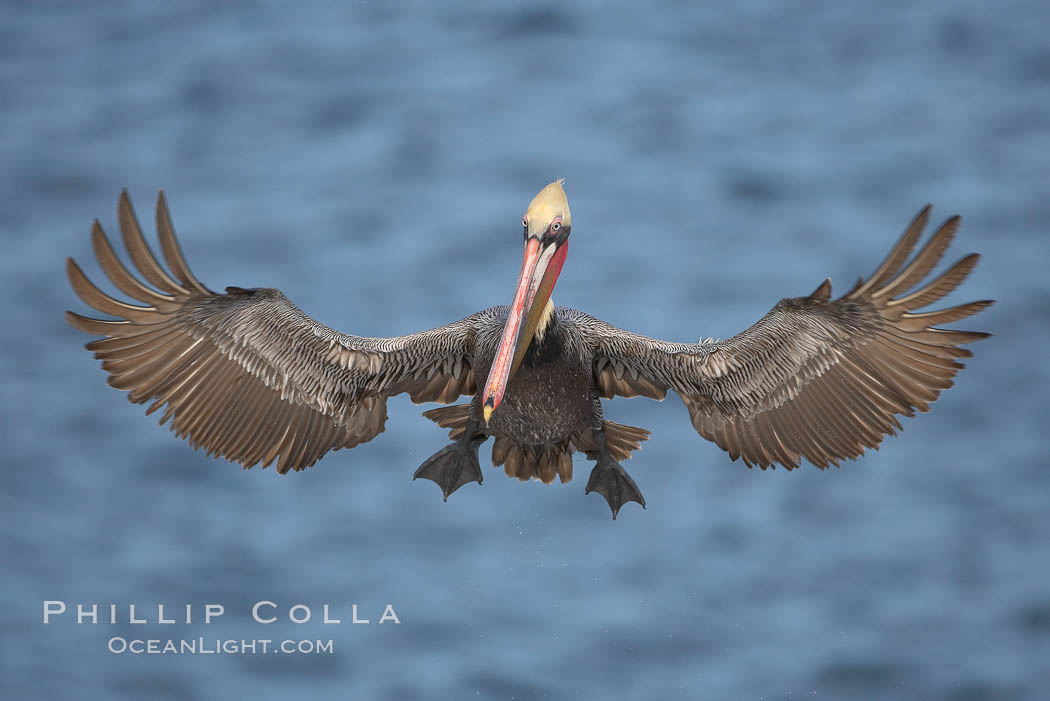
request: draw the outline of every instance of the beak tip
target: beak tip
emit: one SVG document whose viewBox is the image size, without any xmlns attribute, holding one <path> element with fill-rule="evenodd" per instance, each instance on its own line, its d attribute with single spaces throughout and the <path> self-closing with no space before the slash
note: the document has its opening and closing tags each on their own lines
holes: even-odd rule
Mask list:
<svg viewBox="0 0 1050 701">
<path fill-rule="evenodd" d="M 483 418 L 486 425 L 487 426 L 494 409 L 492 406 L 486 403 L 483 409 Z"/>
</svg>

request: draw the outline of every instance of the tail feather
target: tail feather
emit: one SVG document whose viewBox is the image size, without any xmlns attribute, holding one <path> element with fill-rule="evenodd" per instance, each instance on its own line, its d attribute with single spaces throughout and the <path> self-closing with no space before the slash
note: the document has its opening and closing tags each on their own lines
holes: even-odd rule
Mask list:
<svg viewBox="0 0 1050 701">
<path fill-rule="evenodd" d="M 461 404 L 457 405 L 445 406 L 422 412 L 424 417 L 437 423 L 440 427 L 450 429 L 449 436 L 452 440 L 458 439 L 463 433 L 468 420 L 471 409 L 471 404 Z"/>
<path fill-rule="evenodd" d="M 647 440 L 651 435 L 650 431 L 645 429 L 621 424 L 605 420 L 604 427 L 608 449 L 613 459 L 617 461 L 625 461 L 630 459 L 633 452 L 641 449 L 641 443 Z"/>
<path fill-rule="evenodd" d="M 572 448 L 568 441 L 542 446 L 533 446 L 521 445 L 501 435 L 495 438 L 492 450 L 492 460 L 495 467 L 503 466 L 506 474 L 511 477 L 516 477 L 522 481 L 536 479 L 546 484 L 553 482 L 556 476 L 563 483 L 571 481 L 573 475 Z"/>
</svg>

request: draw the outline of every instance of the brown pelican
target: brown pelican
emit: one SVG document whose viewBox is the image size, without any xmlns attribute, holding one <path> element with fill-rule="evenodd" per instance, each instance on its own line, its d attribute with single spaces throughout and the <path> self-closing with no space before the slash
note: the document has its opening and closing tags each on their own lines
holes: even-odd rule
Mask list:
<svg viewBox="0 0 1050 701">
<path fill-rule="evenodd" d="M 366 338 L 339 333 L 306 316 L 278 290 L 227 287 L 225 295 L 211 291 L 192 274 L 177 243 L 163 191 L 158 196 L 155 220 L 166 270 L 146 243 L 126 192 L 119 197 L 118 220 L 127 252 L 147 285 L 121 264 L 97 219 L 92 230 L 93 251 L 116 288 L 144 305 L 120 302 L 97 289 L 70 258 L 66 269 L 75 292 L 90 306 L 117 319 L 101 320 L 66 312 L 73 327 L 102 338 L 88 343 L 115 388 L 128 391 L 132 403 L 151 402 L 147 414 L 166 407 L 161 421 L 194 446 L 248 467 L 276 462 L 278 473 L 310 467 L 327 452 L 369 441 L 385 429 L 387 397 L 406 392 L 414 402 L 450 403 L 467 394 L 471 402 L 429 410 L 423 415 L 450 431 L 451 443 L 424 462 L 414 474 L 438 483 L 445 498 L 469 481 L 483 482 L 477 448 L 493 436 L 492 462 L 514 478 L 570 481 L 575 451 L 596 461 L 585 490 L 603 495 L 615 516 L 626 501 L 646 502 L 622 465 L 650 432 L 603 419 L 601 399 L 618 396 L 663 399 L 670 389 L 681 397 L 699 434 L 748 465 L 797 467 L 803 457 L 821 468 L 860 456 L 901 426 L 896 416 L 927 410 L 972 353 L 960 346 L 985 337 L 986 333 L 935 328 L 975 314 L 993 302 L 984 300 L 936 311 L 916 312 L 957 288 L 975 266 L 979 255 L 968 254 L 935 279 L 912 291 L 940 260 L 959 226 L 959 217 L 948 218 L 910 263 L 906 263 L 927 222 L 930 206 L 922 209 L 872 276 L 833 301 L 828 278 L 808 296 L 783 299 L 753 327 L 727 340 L 675 344 L 622 330 L 575 309 L 554 306 L 550 297 L 566 257 L 573 221 L 560 179 L 540 190 L 521 219 L 525 254 L 512 305 L 491 307 L 443 327 L 395 338 Z"/>
</svg>

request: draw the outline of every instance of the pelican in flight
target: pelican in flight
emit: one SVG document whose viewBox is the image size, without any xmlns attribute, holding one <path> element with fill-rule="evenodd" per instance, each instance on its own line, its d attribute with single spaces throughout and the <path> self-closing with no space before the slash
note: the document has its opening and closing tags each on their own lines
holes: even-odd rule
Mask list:
<svg viewBox="0 0 1050 701">
<path fill-rule="evenodd" d="M 436 329 L 393 338 L 367 338 L 340 333 L 308 317 L 277 289 L 226 287 L 225 294 L 212 291 L 192 274 L 177 242 L 163 191 L 156 202 L 156 226 L 165 267 L 148 247 L 125 190 L 117 205 L 123 243 L 142 280 L 123 266 L 97 219 L 92 228 L 93 252 L 114 286 L 141 304 L 119 301 L 96 288 L 71 258 L 66 266 L 73 289 L 86 304 L 116 319 L 97 319 L 66 312 L 70 325 L 99 338 L 86 344 L 109 374 L 108 382 L 135 403 L 150 403 L 147 414 L 164 408 L 161 421 L 195 447 L 247 467 L 275 463 L 279 474 L 312 466 L 328 452 L 369 441 L 385 429 L 387 398 L 406 392 L 414 403 L 470 401 L 428 410 L 423 415 L 449 431 L 452 442 L 425 461 L 413 475 L 435 481 L 446 498 L 468 482 L 482 482 L 478 446 L 492 436 L 492 463 L 519 480 L 570 481 L 575 451 L 596 462 L 585 487 L 605 497 L 615 517 L 626 501 L 646 506 L 641 491 L 622 465 L 649 435 L 649 431 L 605 420 L 601 399 L 641 396 L 661 400 L 672 390 L 681 398 L 698 433 L 749 466 L 796 468 L 803 458 L 820 468 L 857 458 L 902 427 L 897 417 L 927 411 L 972 353 L 961 347 L 989 334 L 938 327 L 972 315 L 993 303 L 987 299 L 933 311 L 917 311 L 948 294 L 967 278 L 980 256 L 968 254 L 931 281 L 924 282 L 958 230 L 959 217 L 950 217 L 908 262 L 929 217 L 929 206 L 921 210 L 874 273 L 834 301 L 829 278 L 807 296 L 783 299 L 755 325 L 730 339 L 677 344 L 624 331 L 576 309 L 554 306 L 551 295 L 567 255 L 572 219 L 561 180 L 546 185 L 531 201 L 521 221 L 524 256 L 511 306 L 495 306 Z"/>
</svg>

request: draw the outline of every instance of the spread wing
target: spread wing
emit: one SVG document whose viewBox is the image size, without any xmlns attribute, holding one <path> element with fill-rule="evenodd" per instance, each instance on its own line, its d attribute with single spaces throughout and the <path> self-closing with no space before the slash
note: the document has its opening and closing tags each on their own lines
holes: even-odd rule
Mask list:
<svg viewBox="0 0 1050 701">
<path fill-rule="evenodd" d="M 125 191 L 119 199 L 118 214 L 122 236 L 132 262 L 152 288 L 133 276 L 120 262 L 97 220 L 92 229 L 93 250 L 104 272 L 118 289 L 146 306 L 121 302 L 96 289 L 71 258 L 66 269 L 75 292 L 91 307 L 118 319 L 98 320 L 67 311 L 66 318 L 76 328 L 103 338 L 86 344 L 109 374 L 109 384 L 128 392 L 130 402 L 151 402 L 147 414 L 166 406 L 161 423 L 171 420 L 172 431 L 207 451 L 248 467 L 261 462 L 264 467 L 276 460 L 279 473 L 311 466 L 329 450 L 352 447 L 384 431 L 387 397 L 406 391 L 415 402 L 449 402 L 476 391 L 472 365 L 475 335 L 491 314 L 484 311 L 447 326 L 399 338 L 364 338 L 338 333 L 305 315 L 278 290 L 228 287 L 225 295 L 210 291 L 193 276 L 177 243 L 162 191 L 157 200 L 156 218 L 161 250 L 169 270 L 164 269 L 146 244 Z"/>
<path fill-rule="evenodd" d="M 965 279 L 978 261 L 978 254 L 968 254 L 935 279 L 909 293 L 936 265 L 958 229 L 959 217 L 948 219 L 909 264 L 904 266 L 927 222 L 929 206 L 920 212 L 874 274 L 834 301 L 828 279 L 807 297 L 781 300 L 762 320 L 739 335 L 723 341 L 679 345 L 631 334 L 589 317 L 595 338 L 594 369 L 596 384 L 604 397 L 642 395 L 662 400 L 668 390 L 678 392 L 689 410 L 693 425 L 701 435 L 750 465 L 797 467 L 802 457 L 822 468 L 846 458 L 856 458 L 901 427 L 896 415 L 913 416 L 915 408 L 925 412 L 962 366 L 958 359 L 972 354 L 959 346 L 986 337 L 986 333 L 935 328 L 975 314 L 993 302 L 984 300 L 935 311 L 916 312 L 946 295 Z"/>
</svg>

